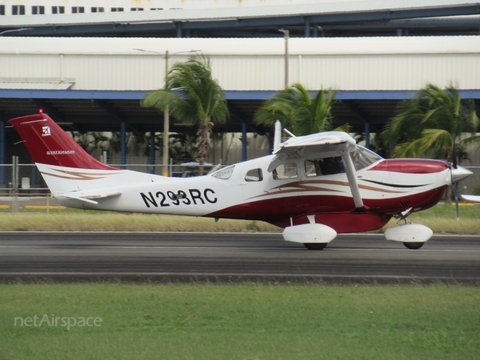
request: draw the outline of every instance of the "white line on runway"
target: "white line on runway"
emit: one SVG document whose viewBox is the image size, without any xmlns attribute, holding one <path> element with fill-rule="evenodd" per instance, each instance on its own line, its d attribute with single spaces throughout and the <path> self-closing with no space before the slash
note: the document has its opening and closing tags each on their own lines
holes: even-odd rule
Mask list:
<svg viewBox="0 0 480 360">
<path fill-rule="evenodd" d="M 214 246 L 211 247 L 207 246 L 202 247 L 200 246 L 123 246 L 109 246 L 81 245 L 0 245 L 0 248 L 20 248 L 27 249 L 25 248 L 44 249 L 71 249 L 75 248 L 84 249 L 90 248 L 95 249 L 198 249 L 225 250 L 225 249 L 240 250 L 286 250 L 290 251 L 295 250 L 307 251 L 302 247 L 295 248 L 273 247 L 232 247 L 226 246 L 222 247 Z M 465 252 L 472 253 L 480 253 L 480 250 L 466 249 L 465 250 L 459 249 L 427 249 L 411 250 L 400 248 L 346 248 L 330 247 L 325 249 L 327 252 L 336 251 L 400 251 L 404 252 L 408 251 L 413 253 L 417 252 L 457 252 L 461 253 Z M 315 253 L 313 250 L 307 253 Z"/>
</svg>

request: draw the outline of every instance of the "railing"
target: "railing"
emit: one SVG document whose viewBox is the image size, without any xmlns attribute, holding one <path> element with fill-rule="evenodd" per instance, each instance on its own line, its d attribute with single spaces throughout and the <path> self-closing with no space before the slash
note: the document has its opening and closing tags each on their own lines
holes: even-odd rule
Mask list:
<svg viewBox="0 0 480 360">
<path fill-rule="evenodd" d="M 29 164 L 19 163 L 18 157 L 14 156 L 12 160 L 12 164 L 0 164 L 0 211 L 22 212 L 23 211 L 44 211 L 59 210 L 64 209 L 52 196 L 50 192 L 37 168 L 34 164 Z M 199 165 L 194 163 L 188 163 L 186 164 L 169 164 L 169 176 L 178 177 L 188 177 L 197 175 L 198 171 Z M 138 164 L 133 163 L 125 165 L 115 164 L 108 164 L 112 166 L 129 170 L 161 175 L 163 171 L 163 164 Z M 205 164 L 204 169 L 204 175 L 220 166 L 220 165 Z"/>
<path fill-rule="evenodd" d="M 0 211 L 9 211 L 13 212 L 26 211 L 42 211 L 61 210 L 65 208 L 60 206 L 54 198 L 52 198 L 50 192 L 34 164 L 22 164 L 14 157 L 12 164 L 6 164 L 0 165 Z M 480 166 L 464 166 L 475 173 L 473 175 L 460 183 L 459 189 L 461 194 L 472 194 L 475 187 L 480 186 Z M 178 177 L 186 177 L 198 175 L 198 165 L 194 163 L 187 164 L 169 164 L 169 176 Z M 127 164 L 124 166 L 117 164 L 108 164 L 115 167 L 161 175 L 164 168 L 162 164 Z M 205 174 L 220 167 L 220 165 L 214 166 L 208 163 L 203 170 Z"/>
</svg>

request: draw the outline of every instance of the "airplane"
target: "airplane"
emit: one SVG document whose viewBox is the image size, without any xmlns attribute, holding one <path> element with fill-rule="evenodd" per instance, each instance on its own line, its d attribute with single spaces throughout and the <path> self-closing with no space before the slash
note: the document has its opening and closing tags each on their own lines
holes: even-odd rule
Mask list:
<svg viewBox="0 0 480 360">
<path fill-rule="evenodd" d="M 52 194 L 61 205 L 76 208 L 125 212 L 183 215 L 201 217 L 238 219 L 264 221 L 283 228 L 284 240 L 303 244 L 308 250 L 321 250 L 339 234 L 374 231 L 383 228 L 392 217 L 399 219 L 398 225 L 385 229 L 385 239 L 402 243 L 409 249 L 419 249 L 433 236 L 432 230 L 426 226 L 409 222 L 408 217 L 411 213 L 427 209 L 438 203 L 447 187 L 471 175 L 470 171 L 459 166 L 455 169 L 447 161 L 426 159 L 385 159 L 359 144 L 347 133 L 334 131 L 290 138 L 281 144 L 281 127 L 278 123 L 275 129 L 273 154 L 227 166 L 207 175 L 187 178 L 167 177 L 111 167 L 90 156 L 44 112 L 39 113 L 11 119 L 9 123 L 15 127 Z M 334 169 L 325 169 L 328 161 L 334 163 Z"/>
</svg>

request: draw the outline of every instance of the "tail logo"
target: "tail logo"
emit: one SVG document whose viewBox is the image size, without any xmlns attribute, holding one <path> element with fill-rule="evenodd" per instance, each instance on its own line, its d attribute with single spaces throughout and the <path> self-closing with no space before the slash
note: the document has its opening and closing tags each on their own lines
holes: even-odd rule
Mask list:
<svg viewBox="0 0 480 360">
<path fill-rule="evenodd" d="M 42 126 L 42 136 L 51 136 L 51 131 L 50 126 Z"/>
</svg>

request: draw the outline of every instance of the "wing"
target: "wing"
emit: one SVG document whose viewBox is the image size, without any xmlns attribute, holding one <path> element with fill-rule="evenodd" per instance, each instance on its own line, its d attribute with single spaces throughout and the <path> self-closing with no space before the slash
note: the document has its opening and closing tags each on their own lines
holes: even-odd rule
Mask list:
<svg viewBox="0 0 480 360">
<path fill-rule="evenodd" d="M 274 156 L 268 168 L 269 173 L 274 170 L 277 166 L 288 161 L 289 159 L 308 158 L 321 158 L 342 156 L 343 154 L 348 153 L 356 149 L 356 142 L 349 134 L 342 132 L 337 132 L 333 131 L 320 133 L 299 137 L 292 138 L 281 144 L 279 148 L 274 152 Z"/>
</svg>

